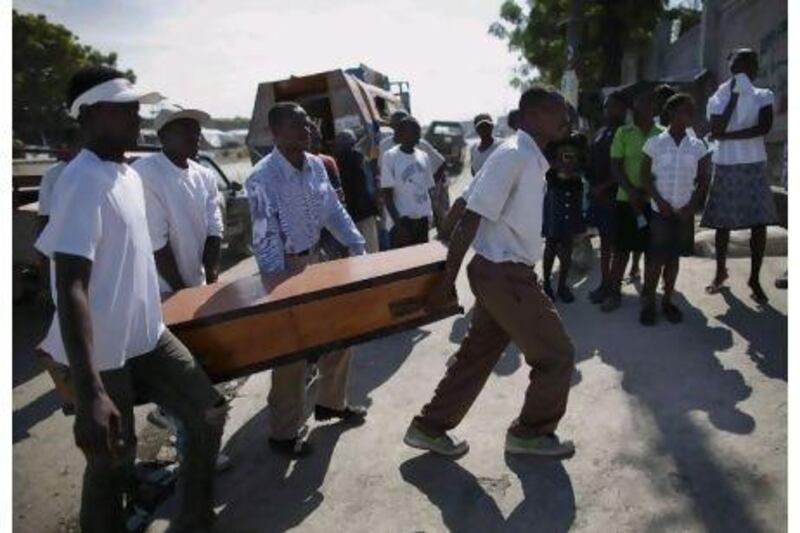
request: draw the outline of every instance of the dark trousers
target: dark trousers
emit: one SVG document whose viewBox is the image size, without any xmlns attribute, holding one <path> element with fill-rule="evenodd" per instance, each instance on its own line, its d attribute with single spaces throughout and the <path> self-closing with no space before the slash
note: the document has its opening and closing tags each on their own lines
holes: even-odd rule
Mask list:
<svg viewBox="0 0 800 533">
<path fill-rule="evenodd" d="M 433 435 L 441 434 L 457 426 L 466 414 L 482 389 L 497 362 L 511 340 L 520 348 L 531 368 L 530 380 L 521 411 L 509 431 L 521 437 L 533 437 L 554 432 L 565 412 L 574 362 L 574 348 L 553 304 L 541 289 L 531 268 L 511 263 L 494 263 L 476 255 L 468 267 L 468 276 L 476 301 L 467 335 L 455 355 L 454 361 L 437 387 L 433 398 L 414 420 L 422 429 Z"/>
<path fill-rule="evenodd" d="M 391 243 L 393 249 L 425 243 L 429 242 L 429 219 L 426 217 L 419 219 L 414 219 L 406 217 L 402 217 L 395 223 L 390 232 Z"/>
<path fill-rule="evenodd" d="M 119 460 L 113 461 L 109 453 L 85 453 L 87 463 L 83 479 L 80 519 L 82 532 L 113 533 L 126 530 L 123 509 L 124 494 L 132 488 L 136 443 L 133 409 L 137 398 L 144 398 L 161 406 L 183 423 L 187 438 L 184 456 L 180 466 L 182 500 L 177 524 L 190 530 L 207 522 L 213 514 L 213 480 L 215 463 L 227 410 L 224 398 L 214 388 L 203 370 L 183 344 L 168 329 L 161 337 L 153 351 L 128 360 L 123 368 L 100 372 L 107 393 L 121 414 L 121 437 L 126 444 L 126 451 Z M 62 372 L 69 373 L 68 366 Z"/>
</svg>

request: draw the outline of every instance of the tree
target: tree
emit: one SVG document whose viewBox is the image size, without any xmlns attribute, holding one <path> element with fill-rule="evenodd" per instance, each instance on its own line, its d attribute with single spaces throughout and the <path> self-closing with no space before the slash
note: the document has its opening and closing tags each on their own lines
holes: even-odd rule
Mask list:
<svg viewBox="0 0 800 533">
<path fill-rule="evenodd" d="M 13 109 L 12 116 L 14 137 L 29 143 L 38 144 L 53 144 L 60 140 L 63 131 L 73 123 L 68 114 L 66 95 L 69 80 L 76 71 L 85 66 L 96 65 L 116 66 L 117 54 L 112 52 L 105 54 L 89 46 L 80 43 L 78 37 L 63 26 L 49 22 L 43 15 L 21 14 L 14 10 L 12 17 L 12 33 Z M 134 73 L 128 69 L 123 74 L 132 81 L 136 81 Z"/>
<path fill-rule="evenodd" d="M 669 13 L 666 9 L 667 0 L 592 0 L 583 2 L 583 11 L 580 22 L 580 46 L 575 70 L 583 88 L 588 88 L 619 84 L 624 51 L 646 46 L 659 19 Z M 527 9 L 514 0 L 505 0 L 500 9 L 500 21 L 493 23 L 489 29 L 491 34 L 508 41 L 509 50 L 519 53 L 522 64 L 518 67 L 511 84 L 518 87 L 536 80 L 555 85 L 559 83 L 565 66 L 566 48 L 566 27 L 569 11 L 569 0 L 527 0 Z"/>
</svg>

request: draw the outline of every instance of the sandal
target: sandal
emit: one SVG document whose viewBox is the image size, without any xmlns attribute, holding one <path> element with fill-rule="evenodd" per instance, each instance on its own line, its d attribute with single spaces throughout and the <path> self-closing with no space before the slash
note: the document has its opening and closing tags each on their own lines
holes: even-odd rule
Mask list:
<svg viewBox="0 0 800 533">
<path fill-rule="evenodd" d="M 717 275 L 714 279 L 711 284 L 707 286 L 705 290 L 707 294 L 716 294 L 720 292 L 728 278 L 728 273 L 726 269 L 721 276 Z"/>
</svg>

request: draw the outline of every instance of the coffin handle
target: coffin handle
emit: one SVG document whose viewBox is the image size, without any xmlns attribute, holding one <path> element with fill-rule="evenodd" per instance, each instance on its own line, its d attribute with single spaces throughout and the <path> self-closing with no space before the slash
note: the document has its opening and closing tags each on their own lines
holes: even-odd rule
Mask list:
<svg viewBox="0 0 800 533">
<path fill-rule="evenodd" d="M 390 302 L 389 305 L 390 313 L 393 318 L 401 318 L 408 315 L 414 314 L 420 311 L 424 310 L 425 303 L 425 299 L 416 297 L 410 297 Z"/>
</svg>

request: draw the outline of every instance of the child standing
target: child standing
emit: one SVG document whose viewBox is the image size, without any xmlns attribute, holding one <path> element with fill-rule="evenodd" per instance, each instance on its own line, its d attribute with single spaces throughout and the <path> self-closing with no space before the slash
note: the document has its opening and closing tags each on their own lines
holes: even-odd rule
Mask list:
<svg viewBox="0 0 800 533">
<path fill-rule="evenodd" d="M 393 249 L 425 243 L 429 238 L 429 221 L 433 215 L 431 196 L 435 184 L 429 158 L 426 153 L 416 146 L 420 143 L 421 131 L 419 123 L 411 117 L 406 117 L 399 122 L 396 132 L 397 145 L 386 152 L 381 161 L 381 185 L 386 207 L 394 223 L 390 232 Z"/>
<path fill-rule="evenodd" d="M 692 255 L 694 236 L 694 216 L 703 203 L 709 182 L 709 165 L 710 155 L 704 142 L 695 136 L 688 134 L 687 129 L 693 124 L 695 115 L 695 102 L 689 94 L 679 93 L 669 98 L 664 109 L 669 121 L 669 129 L 648 140 L 643 147 L 642 184 L 652 199 L 649 241 L 640 322 L 644 325 L 656 324 L 656 290 L 660 277 L 664 279 L 664 294 L 662 300 L 662 312 L 670 323 L 682 322 L 682 312 L 672 301 L 681 255 Z"/>
<path fill-rule="evenodd" d="M 573 237 L 585 231 L 583 216 L 583 180 L 582 163 L 586 145 L 586 138 L 578 133 L 572 133 L 564 140 L 551 144 L 548 154 L 551 166 L 547 174 L 547 190 L 544 198 L 542 235 L 546 240 L 543 262 L 543 289 L 551 300 L 555 300 L 556 295 L 551 288 L 550 279 L 555 258 L 558 257 L 560 266 L 557 295 L 565 303 L 574 302 L 574 297 L 567 285 L 568 276 L 572 261 Z"/>
</svg>

